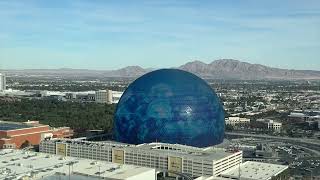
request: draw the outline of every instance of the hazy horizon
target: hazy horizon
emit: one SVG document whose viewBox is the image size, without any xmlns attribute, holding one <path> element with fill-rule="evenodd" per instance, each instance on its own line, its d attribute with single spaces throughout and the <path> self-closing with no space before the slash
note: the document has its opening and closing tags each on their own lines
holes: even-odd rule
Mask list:
<svg viewBox="0 0 320 180">
<path fill-rule="evenodd" d="M 277 0 L 261 1 L 244 0 L 238 1 L 229 0 L 225 1 L 197 1 L 193 0 L 183 1 L 168 1 L 91 1 L 87 0 L 71 1 L 32 1 L 5 0 L 0 2 L 0 69 L 55 69 L 62 68 L 104 70 L 110 70 L 122 68 L 129 66 L 140 66 L 144 68 L 165 68 L 176 67 L 191 61 L 198 60 L 209 63 L 217 59 L 234 59 L 254 64 L 260 64 L 276 68 L 304 70 L 320 70 L 320 1 L 314 0 L 305 1 L 293 0 L 275 1 Z"/>
<path fill-rule="evenodd" d="M 100 68 L 94 69 L 86 68 L 82 68 L 64 67 L 46 68 L 6 68 L 0 68 L 0 72 L 2 70 L 39 70 L 44 70 L 65 69 L 82 70 L 90 70 L 105 71 L 118 70 L 124 68 L 135 66 L 142 67 L 140 68 L 147 69 L 161 69 L 172 68 L 176 68 L 187 63 L 193 62 L 196 61 L 201 61 L 199 60 L 191 60 L 193 61 L 184 62 L 186 63 L 177 66 L 167 67 L 145 67 L 137 65 L 129 65 L 122 67 L 111 69 L 106 69 Z M 320 70 L 306 69 L 294 69 L 278 67 L 269 66 L 264 64 L 260 64 L 258 65 L 262 65 L 273 68 L 285 69 L 294 70 L 305 70 L 316 71 L 320 71 Z M 207 63 L 202 61 L 201 62 L 208 64 L 212 63 L 212 62 L 217 60 L 221 60 L 222 59 L 217 59 Z M 244 61 L 238 60 L 238 61 L 246 63 L 248 63 L 250 62 L 246 62 Z M 257 64 L 255 63 L 250 63 L 251 64 Z M 237 59 L 233 59 L 231 60 L 235 60 Z"/>
</svg>

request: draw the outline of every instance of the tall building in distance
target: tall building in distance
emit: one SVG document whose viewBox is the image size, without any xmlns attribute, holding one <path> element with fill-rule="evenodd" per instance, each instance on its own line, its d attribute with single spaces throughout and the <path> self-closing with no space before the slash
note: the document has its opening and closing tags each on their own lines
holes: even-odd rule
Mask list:
<svg viewBox="0 0 320 180">
<path fill-rule="evenodd" d="M 1 73 L 0 74 L 0 91 L 2 91 L 6 90 L 6 78 L 5 74 Z"/>
<path fill-rule="evenodd" d="M 123 92 L 114 91 L 110 90 L 100 90 L 95 92 L 95 100 L 97 103 L 101 103 L 114 104 L 118 103 L 118 102 L 121 97 L 123 93 Z"/>
<path fill-rule="evenodd" d="M 111 104 L 110 101 L 111 101 L 110 99 L 112 98 L 111 91 L 109 90 L 98 90 L 100 91 L 96 91 L 95 95 L 95 99 L 97 103 L 104 103 Z"/>
</svg>

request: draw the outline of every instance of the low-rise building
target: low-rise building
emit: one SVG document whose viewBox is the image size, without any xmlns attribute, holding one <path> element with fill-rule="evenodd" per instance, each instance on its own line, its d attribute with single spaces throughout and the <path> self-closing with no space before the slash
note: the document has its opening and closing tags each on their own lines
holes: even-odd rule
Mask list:
<svg viewBox="0 0 320 180">
<path fill-rule="evenodd" d="M 0 150 L 0 155 L 1 159 L 0 164 L 0 179 L 17 179 L 52 180 L 59 179 L 64 180 L 68 179 L 87 180 L 107 179 L 118 180 L 156 180 L 156 171 L 152 168 L 142 167 L 131 165 L 122 165 L 104 161 L 92 160 L 74 157 L 64 157 L 57 155 L 17 150 L 7 150 Z"/>
<path fill-rule="evenodd" d="M 7 149 L 24 148 L 31 145 L 35 146 L 39 144 L 41 140 L 53 138 L 68 138 L 73 135 L 73 131 L 68 127 L 53 128 L 48 125 L 41 124 L 37 121 L 29 121 L 21 123 L 15 122 L 4 121 L 0 121 L 0 149 Z"/>
<path fill-rule="evenodd" d="M 265 127 L 274 131 L 280 132 L 282 127 L 282 123 L 274 121 L 275 120 L 267 119 L 258 119 L 257 122 L 265 124 Z"/>
<path fill-rule="evenodd" d="M 246 118 L 234 117 L 229 117 L 225 119 L 225 123 L 228 125 L 236 126 L 237 125 L 245 125 L 250 124 L 250 119 Z"/>
<path fill-rule="evenodd" d="M 247 161 L 236 167 L 230 169 L 224 172 L 222 172 L 220 176 L 202 176 L 195 179 L 196 180 L 287 180 L 289 179 L 288 166 L 259 162 Z"/>
<path fill-rule="evenodd" d="M 42 141 L 40 145 L 40 152 L 55 154 L 59 155 L 100 160 L 122 164 L 128 164 L 152 168 L 162 171 L 172 171 L 186 174 L 193 177 L 206 176 L 218 176 L 223 172 L 231 168 L 239 165 L 242 161 L 242 151 L 227 151 L 226 149 L 210 147 L 206 148 L 199 148 L 177 144 L 155 143 L 143 144 L 137 145 L 125 144 L 117 142 L 107 141 L 109 142 L 97 142 L 78 140 L 53 139 L 45 141 Z"/>
<path fill-rule="evenodd" d="M 282 123 L 273 121 L 271 120 L 268 124 L 268 128 L 271 129 L 273 129 L 275 131 L 281 131 L 282 125 Z"/>
<path fill-rule="evenodd" d="M 95 100 L 95 92 L 93 91 L 85 91 L 81 92 L 66 92 L 64 96 L 67 100 L 77 101 L 84 102 L 94 102 Z"/>
<path fill-rule="evenodd" d="M 289 166 L 266 163 L 250 161 L 249 161 L 242 163 L 240 166 L 231 168 L 230 170 L 224 172 L 220 175 L 222 178 L 231 179 L 235 179 L 256 180 L 284 180 L 289 178 L 288 175 L 288 167 Z"/>
</svg>

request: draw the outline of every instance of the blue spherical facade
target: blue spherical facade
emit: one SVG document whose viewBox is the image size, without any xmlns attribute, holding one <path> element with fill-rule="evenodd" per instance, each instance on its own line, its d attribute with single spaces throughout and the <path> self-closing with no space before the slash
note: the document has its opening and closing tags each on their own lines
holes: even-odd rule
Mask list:
<svg viewBox="0 0 320 180">
<path fill-rule="evenodd" d="M 191 73 L 185 71 L 174 69 L 161 69 L 146 74 L 136 80 L 126 89 L 119 102 L 115 113 L 114 124 L 114 131 L 116 140 L 122 142 L 133 144 L 147 143 L 152 142 L 158 142 L 183 144 L 198 147 L 205 147 L 218 144 L 222 142 L 224 137 L 224 111 L 218 97 L 209 85 L 205 81 Z"/>
</svg>

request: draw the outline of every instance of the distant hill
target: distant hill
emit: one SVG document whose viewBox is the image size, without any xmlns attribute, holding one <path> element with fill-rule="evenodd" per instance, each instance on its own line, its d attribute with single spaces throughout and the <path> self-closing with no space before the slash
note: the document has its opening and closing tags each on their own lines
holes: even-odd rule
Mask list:
<svg viewBox="0 0 320 180">
<path fill-rule="evenodd" d="M 3 72 L 9 76 L 25 76 L 44 77 L 64 77 L 69 78 L 78 77 L 76 78 L 83 77 L 95 77 L 99 78 L 108 77 L 137 77 L 142 75 L 152 70 L 153 69 L 144 69 L 138 66 L 130 66 L 116 70 L 100 70 L 78 69 L 65 68 L 57 69 L 33 69 L 11 70 L 0 70 L 0 72 Z"/>
<path fill-rule="evenodd" d="M 251 64 L 246 62 L 242 62 L 238 60 L 228 59 L 223 59 L 219 60 L 216 60 L 208 64 L 200 61 L 189 62 L 176 68 L 191 72 L 195 74 L 204 78 L 217 79 L 223 79 L 256 80 L 264 79 L 277 80 L 297 80 L 302 79 L 309 80 L 313 79 L 320 80 L 320 71 L 304 70 L 294 70 L 275 68 L 262 65 L 258 64 Z M 61 77 L 97 77 L 101 78 L 106 77 L 130 77 L 135 78 L 153 70 L 154 69 L 145 69 L 139 66 L 129 66 L 116 70 L 99 70 L 77 69 L 70 69 L 66 68 L 60 69 L 36 69 L 14 70 L 0 70 L 2 72 L 4 72 L 10 76 L 26 76 Z"/>
<path fill-rule="evenodd" d="M 238 60 L 228 59 L 223 59 L 214 61 L 209 64 L 204 63 L 200 61 L 195 61 L 187 63 L 179 67 L 179 69 L 185 70 L 196 74 L 202 77 L 208 78 L 221 79 L 238 79 L 249 80 L 270 79 L 282 79 L 286 80 L 303 79 L 320 79 L 320 71 L 304 70 L 293 70 L 274 68 L 258 64 L 251 64 L 246 62 L 242 62 Z"/>
<path fill-rule="evenodd" d="M 142 75 L 152 70 L 150 69 L 145 69 L 139 66 L 130 66 L 116 70 L 110 71 L 105 73 L 105 75 L 121 77 L 137 77 Z"/>
</svg>

